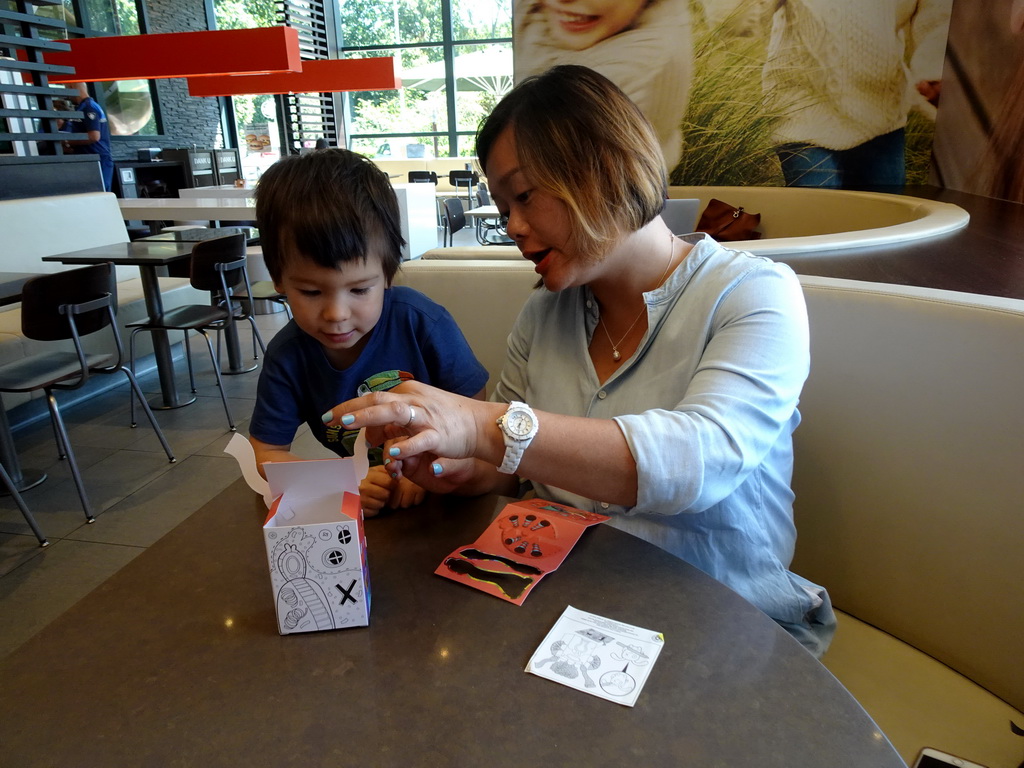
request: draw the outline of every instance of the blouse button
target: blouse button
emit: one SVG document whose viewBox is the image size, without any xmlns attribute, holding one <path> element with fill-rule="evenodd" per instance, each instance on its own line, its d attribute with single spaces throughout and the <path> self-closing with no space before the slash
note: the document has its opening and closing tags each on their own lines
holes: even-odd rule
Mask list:
<svg viewBox="0 0 1024 768">
<path fill-rule="evenodd" d="M 604 400 L 607 396 L 607 392 L 603 390 L 600 390 L 597 395 L 600 400 Z"/>
<path fill-rule="evenodd" d="M 610 505 L 606 502 L 601 502 L 600 505 L 603 509 L 608 509 Z"/>
<path fill-rule="evenodd" d="M 587 300 L 586 303 L 586 307 L 587 309 L 591 309 L 593 305 L 592 301 L 591 300 Z"/>
</svg>

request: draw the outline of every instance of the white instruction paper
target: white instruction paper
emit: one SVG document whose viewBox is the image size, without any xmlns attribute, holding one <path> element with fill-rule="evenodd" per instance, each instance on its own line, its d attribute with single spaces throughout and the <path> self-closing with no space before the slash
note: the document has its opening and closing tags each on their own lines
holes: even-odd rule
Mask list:
<svg viewBox="0 0 1024 768">
<path fill-rule="evenodd" d="M 659 632 L 622 623 L 568 606 L 529 661 L 525 671 L 596 696 L 628 706 L 634 706 L 664 644 L 664 635 Z"/>
</svg>

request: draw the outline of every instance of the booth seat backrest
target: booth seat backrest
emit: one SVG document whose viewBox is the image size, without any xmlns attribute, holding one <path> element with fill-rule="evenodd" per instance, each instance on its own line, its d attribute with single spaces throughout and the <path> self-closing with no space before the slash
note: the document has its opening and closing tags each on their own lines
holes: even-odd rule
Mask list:
<svg viewBox="0 0 1024 768">
<path fill-rule="evenodd" d="M 403 263 L 395 282 L 413 287 L 448 309 L 464 334 L 477 357 L 489 372 L 488 392 L 492 391 L 505 361 L 508 333 L 538 279 L 532 263 L 520 258 L 516 261 L 456 260 L 414 260 Z"/>
<path fill-rule="evenodd" d="M 828 588 L 836 607 L 926 652 L 1021 710 L 1024 704 L 1024 302 L 962 293 L 801 276 L 810 316 L 811 372 L 799 405 L 804 419 L 795 434 L 795 509 L 799 540 L 793 570 Z"/>
<path fill-rule="evenodd" d="M 713 197 L 739 207 L 750 213 L 762 215 L 757 229 L 764 239 L 826 235 L 857 230 L 869 230 L 913 222 L 933 214 L 936 210 L 964 213 L 954 206 L 908 196 L 846 190 L 831 190 L 807 187 L 727 187 L 671 186 L 668 191 L 669 199 L 691 198 L 698 200 L 699 212 L 703 211 Z"/>
<path fill-rule="evenodd" d="M 129 238 L 115 195 L 104 192 L 95 192 L 0 201 L 0 232 L 3 236 L 0 265 L 3 271 L 49 273 L 61 271 L 69 267 L 58 263 L 43 262 L 41 257 L 100 246 L 128 242 Z M 139 276 L 136 266 L 118 269 L 118 281 Z"/>
</svg>

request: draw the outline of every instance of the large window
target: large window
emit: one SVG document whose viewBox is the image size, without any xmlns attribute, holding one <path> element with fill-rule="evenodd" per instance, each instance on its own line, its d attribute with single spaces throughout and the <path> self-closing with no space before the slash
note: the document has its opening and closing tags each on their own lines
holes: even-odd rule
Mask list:
<svg viewBox="0 0 1024 768">
<path fill-rule="evenodd" d="M 370 156 L 411 157 L 467 156 L 473 153 L 472 137 L 480 120 L 512 86 L 511 0 L 342 0 L 340 12 L 343 57 L 394 56 L 399 60 L 404 87 L 398 90 L 348 93 L 345 99 L 346 134 L 349 148 Z"/>
<path fill-rule="evenodd" d="M 256 180 L 263 171 L 281 157 L 281 133 L 279 123 L 279 112 L 275 98 L 269 95 L 243 95 L 231 97 L 233 122 L 245 177 L 250 180 Z M 214 9 L 217 29 L 237 29 L 273 26 L 277 24 L 274 0 L 215 0 Z"/>
</svg>

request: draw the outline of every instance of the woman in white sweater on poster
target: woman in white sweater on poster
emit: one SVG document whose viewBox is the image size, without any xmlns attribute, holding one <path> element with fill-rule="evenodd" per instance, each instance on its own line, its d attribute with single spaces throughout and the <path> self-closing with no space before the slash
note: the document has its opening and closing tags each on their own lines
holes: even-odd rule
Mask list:
<svg viewBox="0 0 1024 768">
<path fill-rule="evenodd" d="M 952 0 L 871 0 L 862 3 L 845 0 L 778 0 L 764 70 L 764 89 L 783 115 L 774 132 L 786 185 L 827 187 L 902 186 L 905 181 L 905 128 L 909 111 L 917 106 L 934 118 L 934 106 L 938 100 Z"/>
</svg>

